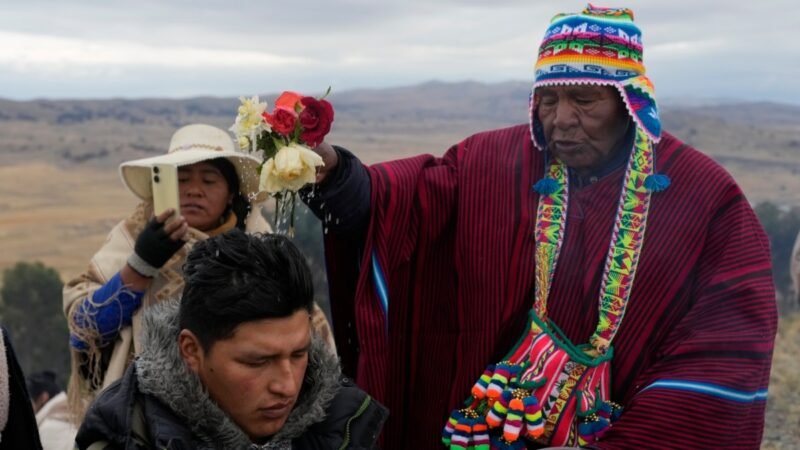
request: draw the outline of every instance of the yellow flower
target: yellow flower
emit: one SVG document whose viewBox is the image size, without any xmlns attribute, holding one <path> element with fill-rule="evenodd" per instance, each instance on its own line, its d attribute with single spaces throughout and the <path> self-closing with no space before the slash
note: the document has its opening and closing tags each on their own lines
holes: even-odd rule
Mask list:
<svg viewBox="0 0 800 450">
<path fill-rule="evenodd" d="M 238 136 L 237 139 L 238 144 L 240 149 L 243 150 L 247 150 L 251 145 L 250 139 L 246 136 Z"/>
<path fill-rule="evenodd" d="M 316 182 L 316 168 L 325 164 L 319 155 L 303 145 L 293 143 L 278 150 L 273 158 L 266 161 L 262 169 L 260 181 L 260 190 L 273 193 L 283 190 L 297 191 L 307 184 Z"/>
<path fill-rule="evenodd" d="M 267 107 L 267 102 L 260 102 L 258 95 L 250 98 L 240 97 L 240 104 L 235 122 L 229 129 L 236 135 L 238 143 L 242 149 L 247 148 L 247 145 L 255 145 L 255 139 L 256 135 L 263 131 L 269 131 L 270 127 L 265 121 L 263 115 Z M 245 144 L 243 138 L 247 139 L 247 144 Z"/>
</svg>

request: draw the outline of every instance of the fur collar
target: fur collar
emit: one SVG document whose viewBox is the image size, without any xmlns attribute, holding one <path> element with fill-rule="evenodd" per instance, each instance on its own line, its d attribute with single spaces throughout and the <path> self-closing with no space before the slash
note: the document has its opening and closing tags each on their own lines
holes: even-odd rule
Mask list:
<svg viewBox="0 0 800 450">
<path fill-rule="evenodd" d="M 326 409 L 338 391 L 340 372 L 338 358 L 329 351 L 321 340 L 315 336 L 309 354 L 309 362 L 300 396 L 284 427 L 266 444 L 260 446 L 251 443 L 248 437 L 217 405 L 210 397 L 197 376 L 185 364 L 178 353 L 177 338 L 179 333 L 178 322 L 179 300 L 170 300 L 146 308 L 143 318 L 142 351 L 135 364 L 139 387 L 143 393 L 156 397 L 182 419 L 194 436 L 206 448 L 291 449 L 291 441 L 301 436 L 312 425 L 325 419 Z"/>
</svg>

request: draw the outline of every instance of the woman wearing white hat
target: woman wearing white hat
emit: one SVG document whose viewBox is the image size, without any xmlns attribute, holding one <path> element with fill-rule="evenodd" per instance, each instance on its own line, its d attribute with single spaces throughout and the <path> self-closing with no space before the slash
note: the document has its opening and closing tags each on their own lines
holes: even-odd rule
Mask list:
<svg viewBox="0 0 800 450">
<path fill-rule="evenodd" d="M 105 243 L 91 260 L 88 270 L 64 286 L 64 310 L 70 326 L 70 341 L 73 364 L 69 393 L 72 408 L 80 418 L 89 400 L 100 390 L 121 377 L 132 358 L 139 353 L 139 337 L 141 330 L 141 308 L 179 295 L 183 287 L 182 267 L 189 249 L 196 242 L 237 227 L 249 232 L 269 232 L 270 228 L 255 203 L 262 199 L 258 194 L 258 159 L 234 149 L 233 141 L 226 131 L 208 125 L 194 124 L 176 130 L 166 155 L 131 161 L 121 164 L 120 171 L 123 182 L 142 201 L 130 217 L 117 224 L 111 231 Z M 153 165 L 164 163 L 178 166 L 180 215 L 169 209 L 157 216 L 153 214 L 151 172 Z M 334 349 L 331 331 L 323 313 L 316 307 L 314 318 L 314 328 Z"/>
</svg>

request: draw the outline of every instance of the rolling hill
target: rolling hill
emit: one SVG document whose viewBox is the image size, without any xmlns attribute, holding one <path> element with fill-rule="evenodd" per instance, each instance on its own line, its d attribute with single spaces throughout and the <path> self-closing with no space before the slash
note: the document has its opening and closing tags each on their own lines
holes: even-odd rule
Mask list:
<svg viewBox="0 0 800 450">
<path fill-rule="evenodd" d="M 0 270 L 19 260 L 38 259 L 57 268 L 67 277 L 82 269 L 91 251 L 98 246 L 110 225 L 126 215 L 136 201 L 123 188 L 116 174 L 116 165 L 125 160 L 163 153 L 173 130 L 186 123 L 203 122 L 227 128 L 233 121 L 238 99 L 205 97 L 186 99 L 39 100 L 20 102 L 0 99 L 0 244 L 4 250 L 0 260 Z M 348 147 L 368 163 L 423 153 L 440 154 L 464 136 L 488 129 L 527 121 L 528 84 L 520 81 L 496 84 L 431 82 L 416 86 L 334 92 L 329 98 L 336 107 L 336 119 L 329 141 Z M 702 105 L 697 102 L 667 102 L 662 110 L 666 130 L 701 149 L 725 166 L 737 178 L 751 202 L 770 201 L 788 206 L 800 206 L 800 105 L 726 102 Z M 275 95 L 261 95 L 271 100 Z"/>
</svg>

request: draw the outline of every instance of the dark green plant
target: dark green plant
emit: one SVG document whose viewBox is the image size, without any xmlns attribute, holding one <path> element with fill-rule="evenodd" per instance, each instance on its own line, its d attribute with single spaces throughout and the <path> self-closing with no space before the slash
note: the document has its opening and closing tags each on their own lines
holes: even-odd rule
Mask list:
<svg viewBox="0 0 800 450">
<path fill-rule="evenodd" d="M 59 382 L 63 387 L 69 372 L 70 361 L 68 329 L 65 317 L 62 311 L 62 282 L 57 271 L 40 263 L 19 262 L 14 266 L 5 270 L 3 274 L 3 285 L 0 291 L 0 322 L 7 330 L 12 340 L 19 361 L 25 374 L 48 369 L 54 371 L 58 376 Z"/>
<path fill-rule="evenodd" d="M 790 270 L 791 253 L 800 228 L 800 208 L 793 208 L 789 209 L 781 208 L 770 202 L 766 202 L 756 205 L 755 211 L 769 238 L 772 256 L 773 276 L 781 307 L 784 310 L 798 307 L 797 294 L 793 292 Z"/>
</svg>

